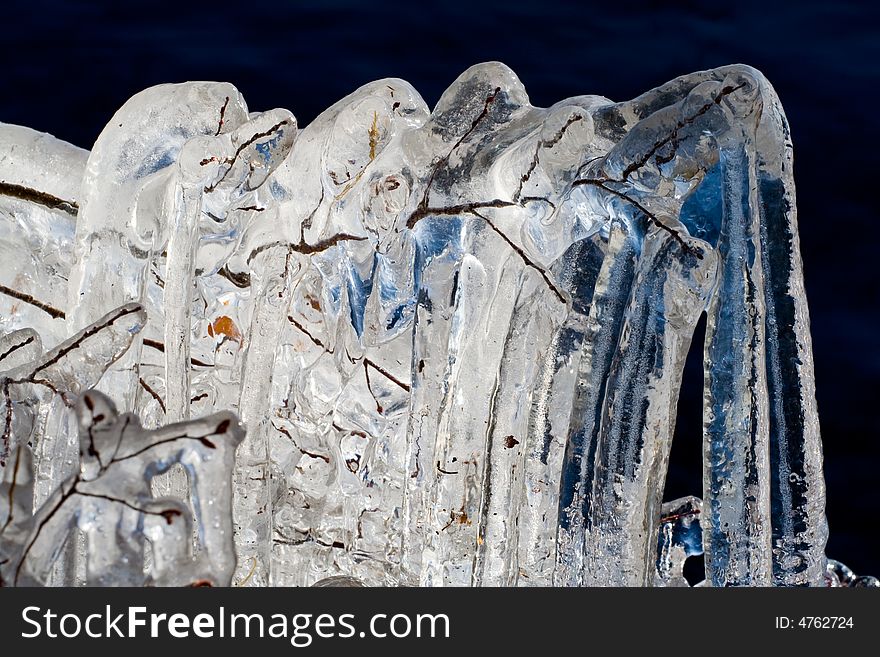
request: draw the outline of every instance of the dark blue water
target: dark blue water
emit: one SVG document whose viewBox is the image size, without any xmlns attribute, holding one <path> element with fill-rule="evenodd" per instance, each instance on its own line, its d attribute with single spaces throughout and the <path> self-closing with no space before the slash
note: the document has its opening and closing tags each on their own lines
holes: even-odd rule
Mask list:
<svg viewBox="0 0 880 657">
<path fill-rule="evenodd" d="M 583 3 L 546 0 L 524 4 L 451 0 L 433 7 L 415 0 L 408 5 L 366 1 L 205 3 L 125 1 L 86 5 L 74 2 L 34 0 L 29 2 L 4 2 L 0 11 L 0 121 L 29 125 L 88 148 L 113 112 L 136 91 L 161 82 L 209 79 L 234 82 L 254 110 L 289 107 L 303 125 L 331 103 L 365 82 L 387 75 L 406 78 L 432 103 L 461 71 L 477 61 L 500 60 L 513 67 L 525 84 L 535 105 L 548 105 L 567 96 L 594 93 L 625 100 L 680 74 L 735 62 L 749 63 L 767 74 L 783 101 L 793 132 L 801 241 L 812 320 L 820 416 L 825 445 L 831 554 L 859 572 L 880 575 L 880 552 L 873 541 L 880 522 L 880 498 L 877 487 L 880 458 L 880 334 L 880 251 L 876 237 L 880 219 L 875 151 L 880 144 L 877 114 L 880 83 L 880 2 L 717 2 L 655 3 L 630 1 Z M 691 359 L 686 377 L 668 487 L 668 497 L 699 492 L 701 373 L 698 359 Z"/>
</svg>

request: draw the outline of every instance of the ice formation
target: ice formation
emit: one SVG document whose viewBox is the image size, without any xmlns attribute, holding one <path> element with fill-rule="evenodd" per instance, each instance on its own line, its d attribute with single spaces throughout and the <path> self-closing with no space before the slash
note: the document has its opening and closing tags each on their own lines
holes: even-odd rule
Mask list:
<svg viewBox="0 0 880 657">
<path fill-rule="evenodd" d="M 705 552 L 706 585 L 821 585 L 826 582 L 824 488 L 807 307 L 802 282 L 788 126 L 773 88 L 755 69 L 736 65 L 681 77 L 628 102 L 581 95 L 545 109 L 533 107 L 513 71 L 493 62 L 469 68 L 444 94 L 432 112 L 412 86 L 397 78 L 368 83 L 301 128 L 287 110 L 253 113 L 229 83 L 162 84 L 135 95 L 114 115 L 89 152 L 21 127 L 0 125 L 0 310 L 4 365 L 6 490 L 20 477 L 19 516 L 41 519 L 64 497 L 65 529 L 33 551 L 33 527 L 6 508 L 0 543 L 4 582 L 23 571 L 35 582 L 63 582 L 282 585 L 681 585 L 684 558 Z M 698 320 L 706 312 L 703 498 L 661 503 L 684 361 Z M 40 387 L 40 341 L 63 344 L 65 374 Z M 124 310 L 138 323 L 106 324 Z M 70 407 L 79 394 L 79 439 Z M 81 464 L 70 449 L 86 445 Z M 98 506 L 114 518 L 94 519 Z M 122 467 L 119 454 L 138 454 Z"/>
<path fill-rule="evenodd" d="M 128 304 L 100 319 L 44 355 L 40 353 L 40 335 L 28 328 L 0 337 L 0 379 L 7 411 L 0 461 L 4 476 L 0 491 L 0 585 L 43 584 L 139 585 L 228 584 L 236 564 L 232 533 L 232 472 L 236 448 L 244 434 L 233 414 L 221 413 L 194 422 L 173 424 L 156 431 L 144 431 L 135 415 L 119 416 L 112 401 L 92 388 L 111 363 L 123 354 L 147 319 L 140 305 Z M 152 478 L 167 471 L 178 463 L 188 472 L 191 507 L 175 498 L 153 498 L 151 487 Z M 74 400 L 79 421 L 78 440 L 71 441 L 65 423 Z M 197 519 L 197 553 L 193 555 L 193 518 Z M 144 550 L 149 540 L 150 567 L 145 570 Z"/>
</svg>

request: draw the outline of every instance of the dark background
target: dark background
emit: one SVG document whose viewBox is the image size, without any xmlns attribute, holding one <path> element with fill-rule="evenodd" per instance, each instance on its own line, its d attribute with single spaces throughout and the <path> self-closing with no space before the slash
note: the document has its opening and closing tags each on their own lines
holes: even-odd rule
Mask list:
<svg viewBox="0 0 880 657">
<path fill-rule="evenodd" d="M 880 520 L 878 418 L 880 381 L 877 221 L 878 83 L 880 79 L 880 3 L 805 0 L 794 4 L 764 1 L 655 3 L 632 0 L 592 3 L 539 0 L 525 4 L 452 0 L 434 6 L 414 0 L 402 5 L 375 1 L 206 3 L 125 1 L 98 3 L 35 0 L 4 2 L 0 8 L 0 121 L 26 125 L 89 148 L 114 111 L 139 90 L 156 83 L 195 80 L 229 80 L 242 91 L 252 111 L 284 106 L 295 113 L 301 125 L 361 84 L 382 77 L 401 77 L 412 83 L 431 106 L 464 68 L 481 61 L 501 60 L 518 72 L 535 105 L 546 106 L 571 95 L 590 93 L 625 100 L 681 74 L 740 61 L 755 66 L 770 78 L 783 102 L 793 133 L 801 241 L 812 324 L 819 408 L 824 442 L 830 530 L 829 556 L 844 561 L 858 573 L 880 575 L 880 555 L 875 542 Z M 686 370 L 666 498 L 700 493 L 701 367 L 698 353 Z"/>
</svg>

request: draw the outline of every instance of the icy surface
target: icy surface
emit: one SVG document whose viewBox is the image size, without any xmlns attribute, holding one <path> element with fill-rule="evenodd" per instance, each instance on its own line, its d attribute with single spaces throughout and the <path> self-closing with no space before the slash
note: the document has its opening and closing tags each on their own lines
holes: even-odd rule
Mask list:
<svg viewBox="0 0 880 657">
<path fill-rule="evenodd" d="M 690 586 L 684 574 L 684 563 L 690 557 L 703 555 L 701 518 L 703 511 L 702 501 L 698 498 L 688 497 L 666 503 L 662 507 L 660 522 L 657 565 L 657 585 L 675 587 Z"/>
<path fill-rule="evenodd" d="M 127 350 L 147 317 L 139 305 L 128 304 L 108 314 L 43 355 L 39 335 L 24 328 L 0 337 L 0 380 L 6 407 L 3 441 L 0 450 L 0 495 L 0 585 L 47 584 L 55 574 L 61 578 L 56 583 L 75 584 L 79 575 L 89 585 L 146 585 L 229 584 L 235 564 L 231 519 L 232 505 L 231 479 L 235 450 L 244 435 L 235 416 L 225 412 L 196 421 L 170 425 L 155 431 L 143 430 L 137 417 L 129 414 L 119 416 L 111 400 L 91 388 L 107 368 Z M 150 481 L 176 464 L 183 466 L 188 475 L 191 508 L 174 499 L 157 499 L 151 494 Z M 65 411 L 75 404 L 79 423 L 78 440 L 71 441 Z M 144 547 L 149 542 L 152 566 L 144 573 Z M 196 531 L 195 556 L 193 552 L 193 523 Z M 53 412 L 63 421 L 52 425 Z"/>
<path fill-rule="evenodd" d="M 63 497 L 64 516 L 92 541 L 113 541 L 88 519 L 100 490 L 126 543 L 109 550 L 128 565 L 117 573 L 90 553 L 88 581 L 183 583 L 202 579 L 239 585 L 683 585 L 683 560 L 704 551 L 707 585 L 821 585 L 826 582 L 824 488 L 807 307 L 802 282 L 788 126 L 776 95 L 762 74 L 746 66 L 733 66 L 687 75 L 625 103 L 583 95 L 545 109 L 533 107 L 515 73 L 497 62 L 465 70 L 431 111 L 413 87 L 395 78 L 370 83 L 334 105 L 303 129 L 286 109 L 253 114 L 234 86 L 208 82 L 162 85 L 138 93 L 115 114 L 89 153 L 24 128 L 0 125 L 0 330 L 7 333 L 0 351 L 23 372 L 3 375 L 8 412 L 3 454 L 33 487 L 38 517 Z M 703 498 L 661 504 L 683 366 L 700 315 L 707 312 Z M 146 312 L 123 345 L 113 333 L 94 338 L 100 359 L 76 351 L 58 401 L 31 380 L 41 341 L 56 344 L 133 302 Z M 79 401 L 80 437 L 92 427 L 143 455 L 121 469 L 113 461 L 95 478 L 90 457 L 77 474 L 51 455 L 76 441 L 69 405 L 93 385 L 115 401 L 90 391 Z M 44 556 L 65 546 L 43 537 L 45 549 L 12 558 L 34 582 L 46 581 Z M 180 432 L 186 447 L 155 451 L 151 445 Z M 89 402 L 106 410 L 103 422 L 92 416 Z M 240 437 L 236 416 L 248 431 L 231 460 Z M 62 565 L 57 582 L 75 579 Z"/>
</svg>

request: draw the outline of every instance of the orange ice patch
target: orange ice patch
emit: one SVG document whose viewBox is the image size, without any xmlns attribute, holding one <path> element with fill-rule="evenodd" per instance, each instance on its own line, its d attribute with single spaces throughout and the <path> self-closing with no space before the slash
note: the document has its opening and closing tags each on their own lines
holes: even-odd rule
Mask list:
<svg viewBox="0 0 880 657">
<path fill-rule="evenodd" d="M 230 339 L 240 343 L 242 339 L 241 332 L 233 320 L 227 316 L 223 315 L 216 318 L 207 328 L 209 337 L 215 337 L 219 335 L 223 335 Z"/>
</svg>

